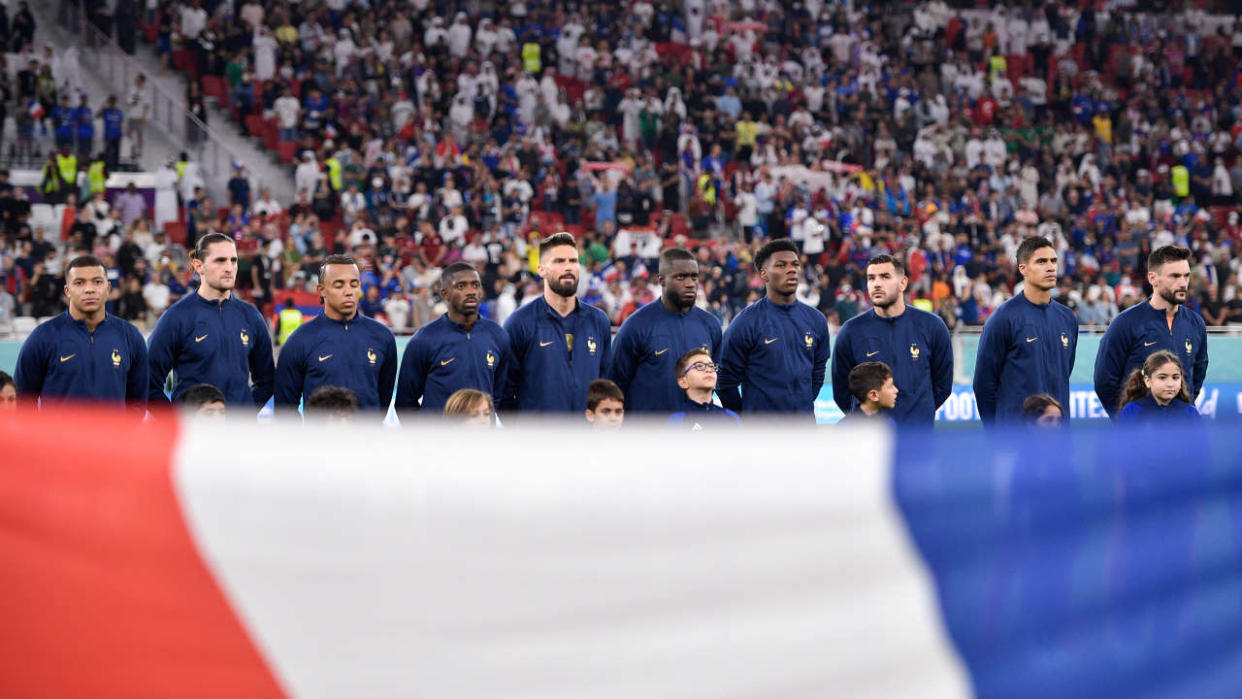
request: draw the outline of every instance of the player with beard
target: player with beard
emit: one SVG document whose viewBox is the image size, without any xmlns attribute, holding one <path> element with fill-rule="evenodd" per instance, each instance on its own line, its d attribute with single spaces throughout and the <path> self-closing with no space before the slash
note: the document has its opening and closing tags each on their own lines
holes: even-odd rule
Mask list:
<svg viewBox="0 0 1242 699">
<path fill-rule="evenodd" d="M 1058 260 L 1056 250 L 1046 238 L 1036 236 L 1023 239 L 1018 248 L 1016 258 L 1018 270 L 1025 282 L 1022 293 L 1006 301 L 988 318 L 979 341 L 974 378 L 974 390 L 980 416 L 985 426 L 1022 421 L 1022 406 L 1028 396 L 1043 393 L 1051 395 L 1062 405 L 1069 405 L 1069 381 L 1075 359 L 1078 330 L 1078 322 L 1073 310 L 1051 299 L 1051 294 L 1057 283 Z"/>
<path fill-rule="evenodd" d="M 223 392 L 230 406 L 250 405 L 257 411 L 272 397 L 275 371 L 271 339 L 267 324 L 257 308 L 233 295 L 238 265 L 236 245 L 231 237 L 218 233 L 209 233 L 198 240 L 190 264 L 201 280 L 198 289 L 171 306 L 160 319 L 149 339 L 149 405 L 169 404 L 163 388 L 170 371 L 173 375 L 172 402 L 178 404 L 187 388 L 205 383 L 215 386 Z"/>
<path fill-rule="evenodd" d="M 670 248 L 659 257 L 659 281 L 662 291 L 659 303 L 649 303 L 630 315 L 618 331 L 614 347 L 610 377 L 622 390 L 626 398 L 625 409 L 628 414 L 657 413 L 669 414 L 679 409 L 685 399 L 683 391 L 670 378 L 679 359 L 688 351 L 696 348 L 708 352 L 714 361 L 719 355 L 722 333 L 719 321 L 709 313 L 695 306 L 699 285 L 699 267 L 692 253 L 680 248 Z"/>
<path fill-rule="evenodd" d="M 717 392 L 723 406 L 743 415 L 761 413 L 803 413 L 814 421 L 814 403 L 823 385 L 830 353 L 827 320 L 818 309 L 795 300 L 803 266 L 796 245 L 788 239 L 778 239 L 765 244 L 755 253 L 754 264 L 766 286 L 766 296 L 747 307 L 735 317 L 723 336 Z"/>
<path fill-rule="evenodd" d="M 899 424 L 932 425 L 936 411 L 952 393 L 953 353 L 948 329 L 939 316 L 907 305 L 903 296 L 908 283 L 903 262 L 885 254 L 871 258 L 865 269 L 868 293 L 874 308 L 845 322 L 837 334 L 832 365 L 832 385 L 835 402 L 847 416 L 858 407 L 858 399 L 850 392 L 849 375 L 854 367 L 867 362 L 881 362 L 890 368 L 898 394 L 895 406 L 884 414 Z"/>
<path fill-rule="evenodd" d="M 1104 407 L 1113 418 L 1117 417 L 1119 398 L 1126 380 L 1134 370 L 1141 368 L 1149 355 L 1160 350 L 1172 352 L 1184 366 L 1189 368 L 1184 377 L 1192 403 L 1196 399 L 1203 385 L 1208 365 L 1206 324 L 1200 314 L 1185 306 L 1190 279 L 1190 249 L 1170 245 L 1155 249 L 1148 258 L 1147 277 L 1153 291 L 1150 298 L 1127 309 L 1114 318 L 1103 337 L 1096 359 L 1094 374 L 1095 391 Z"/>
<path fill-rule="evenodd" d="M 581 415 L 587 408 L 587 391 L 592 381 L 605 375 L 609 366 L 611 342 L 611 324 L 606 314 L 598 308 L 581 304 L 576 296 L 580 274 L 578 252 L 573 236 L 562 232 L 549 237 L 540 244 L 537 271 L 544 281 L 543 295 L 514 312 L 503 326 L 509 335 L 513 358 L 501 409 L 529 412 L 567 412 Z"/>
<path fill-rule="evenodd" d="M 320 264 L 318 289 L 325 312 L 296 329 L 282 348 L 276 372 L 275 409 L 277 417 L 297 416 L 298 408 L 305 398 L 304 414 L 312 414 L 310 398 L 325 386 L 347 389 L 355 396 L 357 409 L 370 412 L 381 422 L 386 416 L 392 399 L 397 367 L 397 353 L 392 331 L 385 325 L 360 313 L 358 307 L 362 295 L 359 269 L 354 259 L 345 255 L 330 255 Z"/>
<path fill-rule="evenodd" d="M 426 410 L 426 416 L 441 416 L 450 397 L 461 389 L 474 389 L 492 397 L 492 405 L 500 402 L 511 360 L 509 335 L 499 324 L 479 316 L 479 307 L 484 297 L 480 275 L 470 263 L 457 262 L 446 266 L 440 277 L 441 294 L 449 308 L 444 315 L 421 328 L 406 346 L 397 383 L 396 409 L 403 420 L 412 420 L 417 411 Z"/>
</svg>

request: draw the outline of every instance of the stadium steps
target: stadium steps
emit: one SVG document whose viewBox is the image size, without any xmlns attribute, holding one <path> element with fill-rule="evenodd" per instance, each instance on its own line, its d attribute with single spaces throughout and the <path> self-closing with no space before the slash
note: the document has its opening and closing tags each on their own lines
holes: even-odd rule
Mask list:
<svg viewBox="0 0 1242 699">
<path fill-rule="evenodd" d="M 209 98 L 209 126 L 218 137 L 218 142 L 245 163 L 253 185 L 253 197 L 258 198 L 261 187 L 270 187 L 274 198 L 287 207 L 293 200 L 293 179 L 291 169 L 277 161 L 275 155 L 263 151 L 241 133 L 238 126 L 229 121 L 227 112 L 223 111 Z M 157 85 L 170 95 L 184 95 L 186 88 L 186 77 L 170 68 L 161 73 L 160 61 L 152 46 L 139 40 L 135 54 L 128 57 L 146 74 L 149 84 Z M 166 159 L 188 149 L 176 138 L 154 123 L 148 123 L 144 133 L 145 147 L 137 166 L 144 171 L 154 172 L 163 166 Z M 51 43 L 60 55 L 69 46 L 82 40 L 56 23 L 55 3 L 29 3 L 38 27 L 36 46 Z M 82 83 L 93 107 L 98 109 L 114 91 L 106 76 L 92 66 L 89 58 L 90 50 L 83 48 L 80 69 Z M 227 202 L 227 176 L 220 181 L 208 183 L 208 190 L 217 203 Z M 127 137 L 122 143 L 122 154 L 130 153 L 130 144 Z M 124 102 L 129 89 L 115 92 L 125 108 Z M 102 150 L 101 126 L 97 123 L 98 148 Z M 46 145 L 40 147 L 46 154 Z"/>
</svg>

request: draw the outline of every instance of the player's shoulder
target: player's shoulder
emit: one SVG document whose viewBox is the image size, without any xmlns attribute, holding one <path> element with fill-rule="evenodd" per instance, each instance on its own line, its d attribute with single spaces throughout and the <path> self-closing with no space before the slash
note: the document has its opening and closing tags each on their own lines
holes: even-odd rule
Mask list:
<svg viewBox="0 0 1242 699">
<path fill-rule="evenodd" d="M 804 320 L 811 323 L 818 330 L 822 324 L 822 330 L 826 335 L 828 331 L 827 320 L 825 315 L 817 308 L 803 302 L 797 301 L 795 307 L 795 312 Z"/>
<path fill-rule="evenodd" d="M 507 342 L 509 338 L 509 334 L 504 326 L 490 319 L 484 318 L 480 318 L 477 322 L 477 327 L 480 331 L 493 337 L 502 339 Z"/>
<path fill-rule="evenodd" d="M 728 329 L 738 328 L 742 328 L 751 323 L 755 322 L 763 315 L 765 306 L 764 299 L 760 299 L 742 309 L 732 320 Z"/>
<path fill-rule="evenodd" d="M 61 313 L 44 322 L 37 325 L 30 333 L 22 345 L 23 349 L 28 345 L 33 347 L 43 343 L 51 342 L 58 338 L 60 334 L 64 332 L 68 326 L 67 313 Z"/>
<path fill-rule="evenodd" d="M 522 325 L 532 323 L 537 316 L 536 313 L 540 312 L 540 308 L 545 306 L 540 298 L 536 298 L 535 300 L 521 305 L 512 312 L 504 324 L 506 328 L 518 327 Z"/>
<path fill-rule="evenodd" d="M 366 329 L 368 333 L 373 334 L 382 339 L 393 336 L 391 328 L 383 322 L 359 313 L 357 316 L 361 325 Z"/>
<path fill-rule="evenodd" d="M 606 312 L 599 308 L 593 305 L 585 304 L 580 301 L 579 306 L 580 311 L 597 323 L 601 322 L 611 326 L 611 322 Z"/>
<path fill-rule="evenodd" d="M 721 330 L 721 324 L 719 319 L 708 311 L 697 306 L 693 306 L 689 312 L 688 317 L 705 326 L 718 332 Z"/>
<path fill-rule="evenodd" d="M 113 321 L 117 324 L 118 332 L 131 341 L 137 340 L 139 342 L 145 343 L 142 331 L 132 323 L 108 312 L 106 315 L 107 320 Z"/>
<path fill-rule="evenodd" d="M 868 310 L 852 317 L 842 323 L 838 331 L 838 338 L 843 334 L 848 335 L 864 328 L 875 319 L 875 314 L 873 310 Z"/>
<path fill-rule="evenodd" d="M 1076 313 L 1068 306 L 1054 299 L 1050 303 L 1052 307 L 1064 322 L 1077 326 L 1078 320 Z"/>
</svg>

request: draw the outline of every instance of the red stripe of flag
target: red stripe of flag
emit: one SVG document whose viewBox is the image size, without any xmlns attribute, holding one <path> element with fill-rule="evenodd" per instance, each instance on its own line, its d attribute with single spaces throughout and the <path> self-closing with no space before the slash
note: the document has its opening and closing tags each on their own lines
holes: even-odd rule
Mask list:
<svg viewBox="0 0 1242 699">
<path fill-rule="evenodd" d="M 96 697 L 279 697 L 283 693 L 197 551 L 185 523 L 173 487 L 171 462 L 179 428 L 173 419 L 142 423 L 113 410 L 20 412 L 0 422 L 0 616 L 0 695 L 7 697 L 87 696 Z"/>
</svg>

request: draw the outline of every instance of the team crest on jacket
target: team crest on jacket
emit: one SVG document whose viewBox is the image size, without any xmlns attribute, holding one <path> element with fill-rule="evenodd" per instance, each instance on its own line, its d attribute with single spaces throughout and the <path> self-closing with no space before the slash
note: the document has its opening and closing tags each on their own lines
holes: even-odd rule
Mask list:
<svg viewBox="0 0 1242 699">
<path fill-rule="evenodd" d="M 377 356 L 373 348 L 368 347 L 366 355 L 370 365 L 374 366 L 376 364 Z"/>
<path fill-rule="evenodd" d="M 1188 340 L 1185 341 L 1185 347 L 1187 355 L 1191 355 L 1193 352 L 1192 343 Z"/>
<path fill-rule="evenodd" d="M 114 348 L 111 354 L 111 358 L 114 368 L 120 368 L 122 361 L 122 357 L 118 349 Z"/>
<path fill-rule="evenodd" d="M 249 335 L 244 329 L 240 331 L 240 338 L 244 346 L 248 347 L 249 343 Z"/>
<path fill-rule="evenodd" d="M 804 332 L 804 340 L 805 346 L 808 350 L 813 349 L 814 343 L 814 338 L 810 332 Z"/>
<path fill-rule="evenodd" d="M 490 350 L 486 352 L 485 358 L 487 365 L 489 369 L 494 368 L 495 362 L 495 356 Z"/>
<path fill-rule="evenodd" d="M 921 353 L 920 348 L 914 343 L 912 343 L 909 349 L 911 358 L 913 361 L 917 361 Z"/>
<path fill-rule="evenodd" d="M 1069 340 L 1067 335 L 1063 331 L 1060 335 L 1061 340 L 1064 348 L 1068 349 L 1069 345 Z"/>
<path fill-rule="evenodd" d="M 588 338 L 587 345 L 590 355 L 594 355 L 596 352 L 597 346 L 596 342 L 592 336 Z"/>
</svg>

